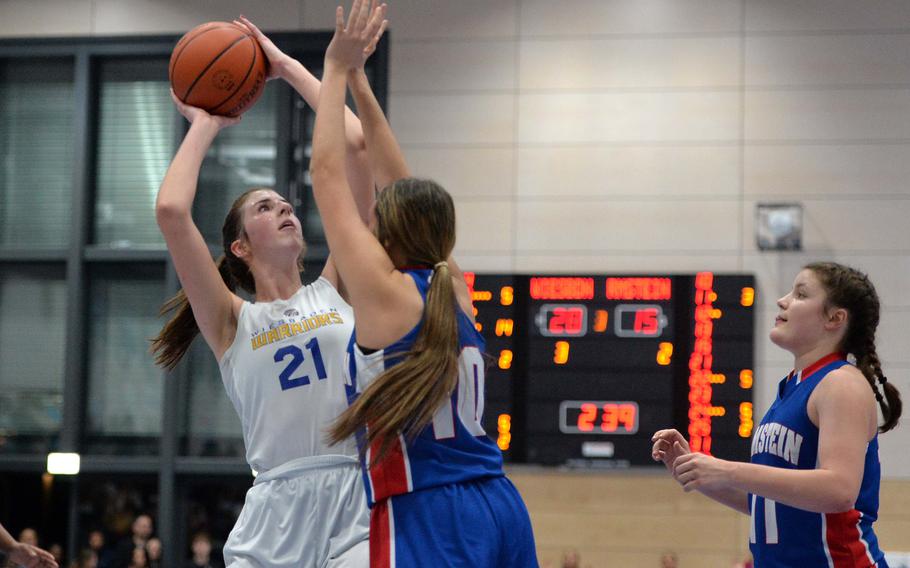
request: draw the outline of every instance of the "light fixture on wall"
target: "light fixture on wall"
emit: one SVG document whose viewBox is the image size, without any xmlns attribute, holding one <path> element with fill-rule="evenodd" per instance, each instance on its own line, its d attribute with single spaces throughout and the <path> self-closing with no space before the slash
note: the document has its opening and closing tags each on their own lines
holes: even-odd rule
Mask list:
<svg viewBox="0 0 910 568">
<path fill-rule="evenodd" d="M 803 213 L 802 203 L 758 203 L 756 207 L 756 242 L 759 250 L 768 251 L 802 251 Z"/>
</svg>

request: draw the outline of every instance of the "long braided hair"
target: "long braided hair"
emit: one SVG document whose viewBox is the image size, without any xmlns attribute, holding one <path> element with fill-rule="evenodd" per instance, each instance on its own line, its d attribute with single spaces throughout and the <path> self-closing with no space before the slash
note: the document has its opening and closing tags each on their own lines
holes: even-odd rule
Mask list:
<svg viewBox="0 0 910 568">
<path fill-rule="evenodd" d="M 844 337 L 842 350 L 853 355 L 856 359 L 856 365 L 868 381 L 882 412 L 884 422 L 880 427 L 880 432 L 886 432 L 897 426 L 902 410 L 902 403 L 899 392 L 884 374 L 876 351 L 875 336 L 880 317 L 880 303 L 876 290 L 867 275 L 855 269 L 834 262 L 817 262 L 806 265 L 804 268 L 812 271 L 826 290 L 828 306 L 842 308 L 848 311 L 848 328 Z"/>
</svg>

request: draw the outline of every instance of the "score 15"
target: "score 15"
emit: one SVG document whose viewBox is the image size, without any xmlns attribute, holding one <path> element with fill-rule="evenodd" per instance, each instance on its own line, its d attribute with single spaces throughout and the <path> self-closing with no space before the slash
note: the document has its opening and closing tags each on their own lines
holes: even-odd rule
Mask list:
<svg viewBox="0 0 910 568">
<path fill-rule="evenodd" d="M 639 422 L 639 407 L 636 402 L 628 401 L 561 401 L 560 406 L 560 432 L 567 434 L 601 434 L 624 435 L 637 433 Z"/>
</svg>

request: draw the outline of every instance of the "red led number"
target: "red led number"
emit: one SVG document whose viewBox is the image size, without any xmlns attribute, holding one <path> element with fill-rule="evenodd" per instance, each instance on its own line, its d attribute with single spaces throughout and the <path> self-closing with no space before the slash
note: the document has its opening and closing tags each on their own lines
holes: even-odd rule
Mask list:
<svg viewBox="0 0 910 568">
<path fill-rule="evenodd" d="M 658 310 L 654 308 L 646 308 L 635 312 L 635 317 L 633 329 L 636 334 L 647 335 L 656 335 L 660 330 L 658 315 Z"/>
<path fill-rule="evenodd" d="M 576 335 L 581 334 L 584 320 L 584 313 L 581 307 L 573 307 L 569 308 L 554 308 L 548 324 L 549 331 L 554 335 Z"/>
<path fill-rule="evenodd" d="M 603 405 L 603 412 L 601 430 L 605 432 L 615 432 L 621 427 L 628 432 L 634 431 L 636 422 L 636 407 L 630 404 L 611 404 Z"/>
<path fill-rule="evenodd" d="M 597 404 L 589 403 L 585 403 L 581 405 L 581 413 L 578 418 L 577 422 L 577 426 L 580 431 L 589 432 L 594 429 L 594 423 L 598 410 Z"/>
<path fill-rule="evenodd" d="M 590 432 L 594 430 L 594 426 L 598 413 L 601 412 L 599 429 L 603 432 L 613 433 L 621 428 L 627 432 L 634 432 L 636 428 L 636 407 L 631 404 L 622 404 L 608 403 L 599 408 L 595 403 L 583 403 L 580 408 L 581 412 L 578 417 L 577 422 L 578 429 L 583 432 Z"/>
</svg>

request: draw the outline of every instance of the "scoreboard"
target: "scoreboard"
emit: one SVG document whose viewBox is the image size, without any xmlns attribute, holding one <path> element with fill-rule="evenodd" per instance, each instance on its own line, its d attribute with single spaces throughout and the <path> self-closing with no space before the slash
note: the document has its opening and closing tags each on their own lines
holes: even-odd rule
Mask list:
<svg viewBox="0 0 910 568">
<path fill-rule="evenodd" d="M 477 329 L 484 335 L 490 359 L 486 376 L 485 430 L 496 441 L 508 462 L 612 468 L 652 465 L 650 436 L 660 428 L 676 428 L 689 438 L 693 449 L 728 459 L 747 460 L 753 426 L 752 401 L 755 278 L 750 275 L 720 275 L 704 272 L 692 275 L 524 275 L 466 274 L 474 303 Z"/>
</svg>

